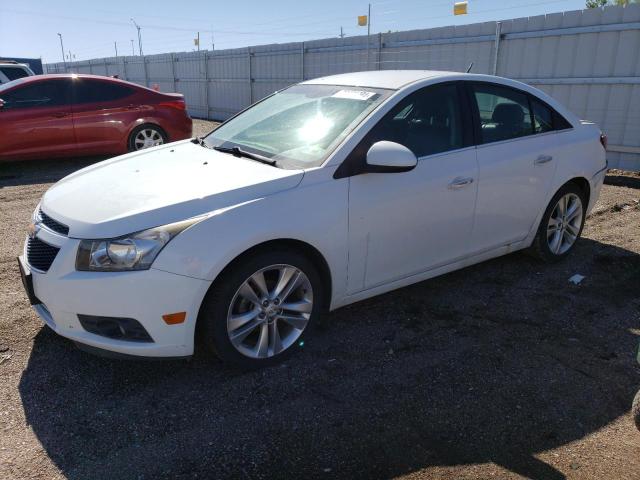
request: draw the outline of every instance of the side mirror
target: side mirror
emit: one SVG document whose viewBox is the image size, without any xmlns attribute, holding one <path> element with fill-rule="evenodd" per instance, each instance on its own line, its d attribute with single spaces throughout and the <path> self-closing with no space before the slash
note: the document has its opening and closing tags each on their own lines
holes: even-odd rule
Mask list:
<svg viewBox="0 0 640 480">
<path fill-rule="evenodd" d="M 368 151 L 366 157 L 366 164 L 365 173 L 383 173 L 406 172 L 415 168 L 417 164 L 417 158 L 413 152 L 403 145 L 394 142 L 386 141 L 380 141 L 373 144 Z"/>
</svg>

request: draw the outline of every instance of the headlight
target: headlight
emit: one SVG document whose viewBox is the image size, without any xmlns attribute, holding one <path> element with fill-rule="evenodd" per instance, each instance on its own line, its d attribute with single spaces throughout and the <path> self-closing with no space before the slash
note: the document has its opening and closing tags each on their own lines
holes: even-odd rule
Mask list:
<svg viewBox="0 0 640 480">
<path fill-rule="evenodd" d="M 122 237 L 112 239 L 94 240 L 81 240 L 77 253 L 76 264 L 76 270 L 83 271 L 113 271 L 144 270 L 149 269 L 154 260 L 167 243 L 182 231 L 206 217 L 198 217 L 193 219 L 153 228 Z"/>
</svg>

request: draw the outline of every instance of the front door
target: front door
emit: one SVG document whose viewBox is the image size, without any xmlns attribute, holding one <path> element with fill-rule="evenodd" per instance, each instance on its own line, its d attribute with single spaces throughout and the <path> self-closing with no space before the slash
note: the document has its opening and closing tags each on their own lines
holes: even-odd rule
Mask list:
<svg viewBox="0 0 640 480">
<path fill-rule="evenodd" d="M 0 93 L 0 98 L 5 102 L 0 112 L 0 130 L 2 137 L 0 148 L 0 157 L 4 159 L 18 159 L 24 157 L 72 154 L 76 149 L 70 101 L 70 79 L 60 78 L 29 82 Z"/>
<path fill-rule="evenodd" d="M 461 90 L 456 83 L 429 86 L 411 94 L 399 102 L 372 130 L 354 152 L 359 151 L 366 152 L 371 144 L 381 140 L 393 141 L 405 145 L 418 156 L 418 164 L 412 171 L 401 173 L 367 173 L 350 177 L 349 206 L 349 293 L 354 293 L 407 277 L 449 263 L 466 255 L 469 249 L 469 238 L 472 228 L 478 176 L 475 150 L 466 134 L 460 99 Z"/>
</svg>

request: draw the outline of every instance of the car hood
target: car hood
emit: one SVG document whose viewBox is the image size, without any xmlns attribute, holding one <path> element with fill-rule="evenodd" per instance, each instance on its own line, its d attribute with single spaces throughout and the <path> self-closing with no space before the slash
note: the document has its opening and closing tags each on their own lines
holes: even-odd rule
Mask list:
<svg viewBox="0 0 640 480">
<path fill-rule="evenodd" d="M 301 170 L 286 170 L 202 147 L 188 140 L 118 157 L 87 167 L 64 178 L 47 191 L 41 202 L 42 211 L 57 221 L 69 226 L 69 236 L 76 238 L 112 238 L 153 227 L 182 220 L 270 195 L 297 186 L 305 173 Z"/>
</svg>

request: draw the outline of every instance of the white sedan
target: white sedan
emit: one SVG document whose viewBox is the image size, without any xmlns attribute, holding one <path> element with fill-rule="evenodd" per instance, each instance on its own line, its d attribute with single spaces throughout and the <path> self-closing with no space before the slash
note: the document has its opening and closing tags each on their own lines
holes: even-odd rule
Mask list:
<svg viewBox="0 0 640 480">
<path fill-rule="evenodd" d="M 56 332 L 95 352 L 137 356 L 176 357 L 193 355 L 196 337 L 224 360 L 247 367 L 272 364 L 296 349 L 320 313 L 520 249 L 529 249 L 545 261 L 558 261 L 570 253 L 581 233 L 585 217 L 598 198 L 606 171 L 605 138 L 594 124 L 582 121 L 548 95 L 525 84 L 492 76 L 429 71 L 378 71 L 337 75 L 304 82 L 271 95 L 221 125 L 206 137 L 173 143 L 107 160 L 69 175 L 47 191 L 35 212 L 20 264 L 25 287 L 36 312 Z"/>
</svg>

